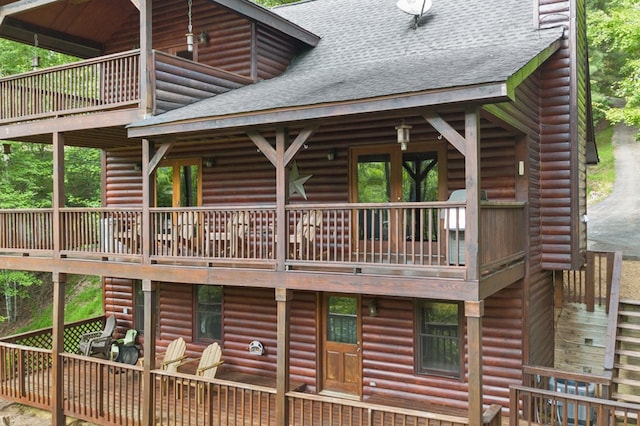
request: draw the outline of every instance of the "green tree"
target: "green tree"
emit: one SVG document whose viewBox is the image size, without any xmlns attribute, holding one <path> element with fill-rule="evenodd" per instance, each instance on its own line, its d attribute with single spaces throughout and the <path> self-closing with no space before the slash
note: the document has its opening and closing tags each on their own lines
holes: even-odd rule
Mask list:
<svg viewBox="0 0 640 426">
<path fill-rule="evenodd" d="M 10 322 L 15 322 L 18 315 L 18 306 L 17 302 L 18 298 L 28 298 L 29 296 L 28 288 L 34 285 L 39 285 L 43 282 L 33 274 L 27 272 L 2 270 L 4 271 L 0 271 L 0 288 L 5 298 L 5 302 L 7 315 L 1 320 L 7 320 Z"/>
<path fill-rule="evenodd" d="M 595 107 L 603 112 L 610 121 L 617 122 L 622 121 L 634 125 L 640 125 L 640 56 L 640 0 L 618 0 L 614 2 L 605 2 L 601 0 L 591 0 L 589 4 L 588 19 L 588 26 L 590 45 L 590 63 Z M 623 98 L 625 102 L 624 108 L 608 108 L 606 97 L 613 96 Z"/>
</svg>

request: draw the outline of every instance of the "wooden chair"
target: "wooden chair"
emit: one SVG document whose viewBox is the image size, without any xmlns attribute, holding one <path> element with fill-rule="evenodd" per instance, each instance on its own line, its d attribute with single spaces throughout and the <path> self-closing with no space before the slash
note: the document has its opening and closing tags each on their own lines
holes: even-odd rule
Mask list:
<svg viewBox="0 0 640 426">
<path fill-rule="evenodd" d="M 250 216 L 249 212 L 243 211 L 239 211 L 231 213 L 222 231 L 218 231 L 212 230 L 207 237 L 209 244 L 213 246 L 212 253 L 221 257 L 234 257 L 240 255 L 240 243 L 246 239 L 250 225 Z"/>
<path fill-rule="evenodd" d="M 112 336 L 116 328 L 116 319 L 114 315 L 110 315 L 106 320 L 104 329 L 101 331 L 86 333 L 81 336 L 78 348 L 78 352 L 86 356 L 99 353 L 103 354 L 107 358 L 109 358 L 111 347 Z"/>
<path fill-rule="evenodd" d="M 323 216 L 321 210 L 313 210 L 304 213 L 296 225 L 296 230 L 295 234 L 291 234 L 289 238 L 289 242 L 293 249 L 293 253 L 298 252 L 298 259 L 302 259 L 306 251 L 308 253 L 312 253 L 313 249 L 311 246 L 315 240 L 317 228 L 322 225 Z"/>
<path fill-rule="evenodd" d="M 195 373 L 196 376 L 208 379 L 214 379 L 217 372 L 218 367 L 225 362 L 221 360 L 222 352 L 220 345 L 215 341 L 204 350 L 199 360 L 198 366 Z M 196 391 L 198 395 L 198 402 L 202 403 L 204 399 L 204 384 L 200 382 L 192 385 L 196 386 Z M 194 362 L 196 360 L 192 360 L 183 363 L 182 366 L 190 362 Z"/>
<path fill-rule="evenodd" d="M 159 365 L 160 369 L 169 373 L 177 373 L 178 368 L 185 359 L 186 344 L 183 338 L 180 337 L 170 343 L 164 353 L 157 354 L 156 359 L 162 359 Z M 167 376 L 160 376 L 162 377 L 161 381 L 162 391 L 165 395 L 169 385 Z M 140 364 L 144 366 L 144 358 L 140 359 Z"/>
</svg>

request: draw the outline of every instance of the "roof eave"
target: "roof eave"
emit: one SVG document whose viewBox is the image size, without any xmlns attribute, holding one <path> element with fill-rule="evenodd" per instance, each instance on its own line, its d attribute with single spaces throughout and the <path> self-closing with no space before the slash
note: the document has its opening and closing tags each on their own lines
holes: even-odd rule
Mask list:
<svg viewBox="0 0 640 426">
<path fill-rule="evenodd" d="M 316 46 L 320 40 L 320 37 L 289 21 L 265 8 L 250 1 L 238 0 L 210 0 L 228 9 L 236 12 L 248 18 L 266 25 L 292 37 L 312 47 Z"/>
<path fill-rule="evenodd" d="M 557 51 L 561 48 L 562 42 L 562 37 L 556 40 L 543 50 L 507 79 L 507 87 L 509 98 L 513 100 L 515 99 L 515 89 L 532 74 Z"/>
<path fill-rule="evenodd" d="M 343 116 L 382 112 L 460 103 L 490 103 L 503 102 L 509 100 L 506 82 L 496 82 L 480 85 L 418 92 L 368 99 L 284 108 L 253 112 L 181 120 L 172 122 L 148 125 L 136 125 L 128 128 L 128 134 L 129 138 L 142 138 L 162 136 L 173 134 L 258 126 L 276 123 L 286 123 L 331 118 Z"/>
</svg>

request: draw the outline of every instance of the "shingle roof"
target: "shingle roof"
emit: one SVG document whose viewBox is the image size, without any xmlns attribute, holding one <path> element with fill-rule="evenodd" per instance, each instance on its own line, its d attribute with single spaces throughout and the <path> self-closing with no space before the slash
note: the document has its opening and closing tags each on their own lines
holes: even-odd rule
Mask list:
<svg viewBox="0 0 640 426">
<path fill-rule="evenodd" d="M 301 107 L 367 99 L 466 86 L 504 82 L 562 36 L 563 28 L 534 29 L 532 2 L 520 0 L 433 0 L 433 6 L 416 29 L 412 28 L 413 17 L 397 9 L 395 0 L 311 0 L 272 9 L 275 13 L 321 37 L 317 46 L 298 57 L 281 76 L 238 89 L 134 124 L 133 127 L 163 124 L 184 120 L 272 110 L 280 108 Z"/>
</svg>

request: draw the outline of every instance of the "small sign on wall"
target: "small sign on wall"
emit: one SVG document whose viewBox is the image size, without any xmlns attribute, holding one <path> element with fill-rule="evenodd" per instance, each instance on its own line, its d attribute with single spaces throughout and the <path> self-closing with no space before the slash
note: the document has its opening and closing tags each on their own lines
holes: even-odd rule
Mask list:
<svg viewBox="0 0 640 426">
<path fill-rule="evenodd" d="M 254 340 L 249 345 L 249 353 L 253 355 L 263 355 L 264 353 L 264 347 L 262 343 L 260 341 Z"/>
</svg>

